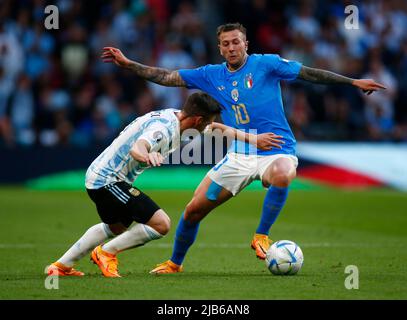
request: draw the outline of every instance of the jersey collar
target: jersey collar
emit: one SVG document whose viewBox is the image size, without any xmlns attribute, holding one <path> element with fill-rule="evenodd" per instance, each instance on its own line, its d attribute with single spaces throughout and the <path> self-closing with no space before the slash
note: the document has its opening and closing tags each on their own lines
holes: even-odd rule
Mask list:
<svg viewBox="0 0 407 320">
<path fill-rule="evenodd" d="M 228 68 L 227 62 L 225 62 L 223 63 L 228 73 L 232 74 L 236 73 L 244 68 L 247 64 L 250 57 L 250 55 L 247 55 L 246 60 L 244 62 L 238 69 L 234 70 L 233 71 Z"/>
</svg>

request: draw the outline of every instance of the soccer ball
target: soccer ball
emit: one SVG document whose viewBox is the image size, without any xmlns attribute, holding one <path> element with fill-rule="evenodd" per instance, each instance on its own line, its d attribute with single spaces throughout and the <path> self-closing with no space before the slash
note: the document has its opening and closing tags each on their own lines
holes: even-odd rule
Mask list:
<svg viewBox="0 0 407 320">
<path fill-rule="evenodd" d="M 289 240 L 281 240 L 272 244 L 266 254 L 265 262 L 269 271 L 275 275 L 293 275 L 297 273 L 301 268 L 304 260 L 302 251 L 300 247 L 295 243 Z"/>
</svg>

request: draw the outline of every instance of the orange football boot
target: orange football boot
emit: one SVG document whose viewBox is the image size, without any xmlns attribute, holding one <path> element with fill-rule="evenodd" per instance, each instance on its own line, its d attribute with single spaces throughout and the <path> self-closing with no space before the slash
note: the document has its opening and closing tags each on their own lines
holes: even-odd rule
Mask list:
<svg viewBox="0 0 407 320">
<path fill-rule="evenodd" d="M 118 272 L 118 261 L 116 255 L 114 255 L 102 250 L 102 246 L 100 245 L 99 245 L 92 251 L 91 256 L 91 261 L 97 265 L 102 272 L 105 277 L 121 277 L 119 273 Z"/>
<path fill-rule="evenodd" d="M 53 263 L 47 267 L 46 272 L 50 276 L 54 275 L 61 276 L 84 276 L 84 273 L 80 271 L 76 270 L 72 267 L 66 267 L 66 266 L 59 262 L 55 262 Z"/>
<path fill-rule="evenodd" d="M 171 260 L 168 260 L 158 265 L 157 264 L 156 268 L 150 271 L 150 274 L 168 274 L 172 273 L 183 272 L 183 268 L 182 265 L 178 265 L 172 262 Z"/>
<path fill-rule="evenodd" d="M 267 237 L 269 236 L 262 234 L 255 234 L 252 240 L 251 244 L 252 250 L 253 248 L 256 252 L 256 256 L 260 259 L 264 260 L 266 257 L 266 253 L 272 243 L 272 240 Z"/>
</svg>

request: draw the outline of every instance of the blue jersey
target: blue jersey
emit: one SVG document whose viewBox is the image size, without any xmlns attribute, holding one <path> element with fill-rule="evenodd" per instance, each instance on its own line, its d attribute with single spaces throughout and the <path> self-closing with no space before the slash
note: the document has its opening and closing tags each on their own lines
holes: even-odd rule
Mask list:
<svg viewBox="0 0 407 320">
<path fill-rule="evenodd" d="M 247 60 L 241 68 L 233 72 L 229 71 L 225 62 L 217 65 L 208 65 L 195 69 L 187 69 L 179 70 L 179 73 L 189 88 L 199 89 L 209 94 L 222 105 L 221 116 L 224 124 L 242 130 L 256 129 L 258 134 L 268 132 L 283 136 L 284 144 L 281 149 L 274 148 L 268 151 L 257 150 L 254 146 L 235 140 L 228 151 L 232 152 L 265 155 L 281 153 L 295 155 L 296 141 L 285 116 L 282 100 L 280 84 L 280 80 L 293 80 L 297 78 L 302 65 L 298 62 L 285 60 L 274 54 L 253 54 L 248 56 Z"/>
</svg>

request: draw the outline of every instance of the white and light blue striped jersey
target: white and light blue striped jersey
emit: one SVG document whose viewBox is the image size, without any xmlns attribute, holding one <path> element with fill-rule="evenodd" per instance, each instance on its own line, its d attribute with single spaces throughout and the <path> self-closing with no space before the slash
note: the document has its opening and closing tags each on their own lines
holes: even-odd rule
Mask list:
<svg viewBox="0 0 407 320">
<path fill-rule="evenodd" d="M 143 116 L 139 117 L 129 124 L 119 135 L 91 164 L 86 173 L 85 187 L 89 189 L 97 189 L 112 183 L 122 181 L 132 184 L 138 176 L 146 169 L 146 165 L 135 160 L 129 153 L 134 143 L 139 139 L 147 140 L 151 147 L 150 152 L 154 151 L 160 152 L 163 157 L 166 157 L 180 146 L 180 128 L 179 121 L 176 114 L 180 110 L 172 109 L 165 109 L 163 110 L 151 112 Z"/>
</svg>

